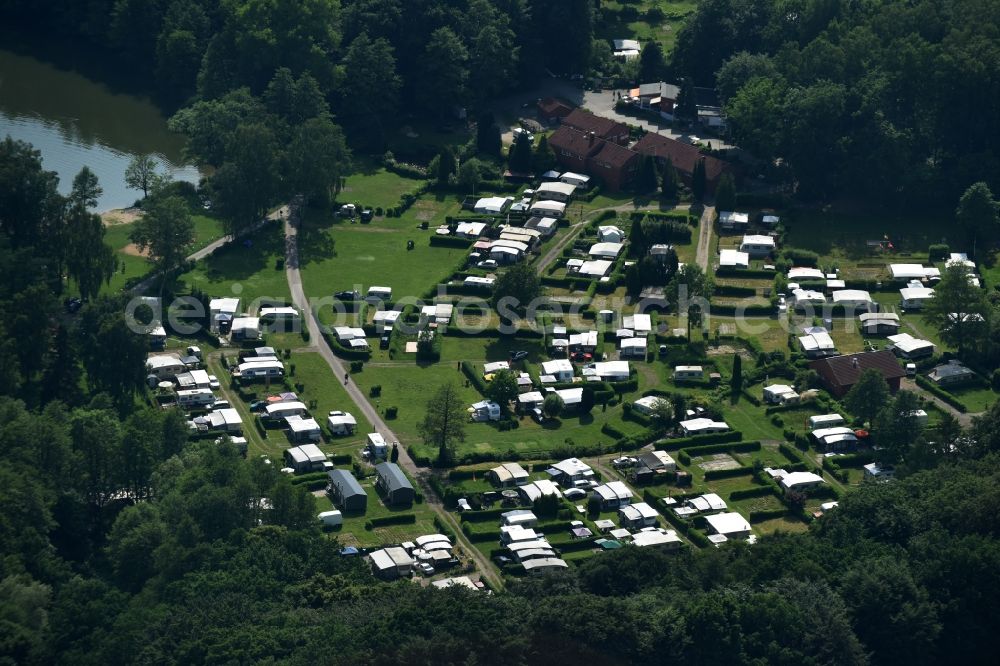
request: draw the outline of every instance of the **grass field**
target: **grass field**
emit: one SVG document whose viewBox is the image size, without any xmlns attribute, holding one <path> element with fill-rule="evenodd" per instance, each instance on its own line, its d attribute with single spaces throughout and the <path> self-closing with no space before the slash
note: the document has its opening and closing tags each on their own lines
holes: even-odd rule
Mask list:
<svg viewBox="0 0 1000 666">
<path fill-rule="evenodd" d="M 890 214 L 871 214 L 859 213 L 843 214 L 801 210 L 787 214 L 783 218 L 786 229 L 785 245 L 817 252 L 822 257 L 834 260 L 858 261 L 866 258 L 888 261 L 892 255 L 876 254 L 868 249 L 866 241 L 881 241 L 886 234 L 893 244 L 896 253 L 912 253 L 925 255 L 930 244 L 959 240 L 952 237 L 956 229 L 949 219 L 936 216 L 898 216 Z"/>
<path fill-rule="evenodd" d="M 242 300 L 241 307 L 248 311 L 257 299 L 270 299 L 290 302 L 290 297 L 285 272 L 282 267 L 284 256 L 284 231 L 280 222 L 271 222 L 255 233 L 244 243 L 238 243 L 217 251 L 214 255 L 198 262 L 192 270 L 179 278 L 188 288 L 200 290 L 214 297 L 239 296 Z"/>
<path fill-rule="evenodd" d="M 407 296 L 417 297 L 452 273 L 468 253 L 467 249 L 429 246 L 429 239 L 438 223 L 444 223 L 444 217 L 458 211 L 461 202 L 448 198 L 441 199 L 423 197 L 400 218 L 381 218 L 368 225 L 352 224 L 329 217 L 325 220 L 314 217 L 303 225 L 300 256 L 305 292 L 310 297 L 328 296 L 337 291 L 354 288 L 364 293 L 372 285 L 387 286 L 393 288 L 393 301 Z M 421 221 L 430 221 L 429 230 L 418 229 Z M 414 249 L 407 250 L 408 240 L 414 241 Z"/>
<path fill-rule="evenodd" d="M 985 411 L 996 402 L 1000 395 L 987 387 L 951 387 L 946 390 L 962 403 L 967 408 L 970 413 L 976 413 Z"/>
<path fill-rule="evenodd" d="M 321 447 L 326 451 L 353 452 L 360 449 L 366 441 L 366 434 L 373 431 L 372 426 L 358 410 L 344 388 L 340 378 L 335 377 L 329 367 L 320 355 L 314 352 L 293 352 L 290 360 L 285 363 L 295 365 L 295 375 L 290 378 L 303 402 L 309 407 L 311 413 L 326 432 L 326 417 L 331 410 L 340 410 L 349 412 L 354 415 L 357 421 L 357 428 L 354 435 L 329 439 L 329 443 Z M 303 386 L 302 390 L 297 389 L 299 384 Z"/>
<path fill-rule="evenodd" d="M 366 511 L 362 514 L 345 514 L 343 524 L 340 528 L 330 531 L 331 535 L 336 537 L 343 546 L 372 547 L 390 544 L 398 544 L 415 538 L 422 535 L 434 534 L 440 531 L 435 527 L 433 510 L 425 503 L 415 503 L 409 507 L 398 507 L 392 508 L 385 506 L 378 492 L 374 486 L 375 476 L 369 476 L 358 481 L 368 495 Z M 416 515 L 416 523 L 378 527 L 369 530 L 364 526 L 368 520 L 394 515 L 412 513 Z M 324 493 L 316 495 L 318 512 L 330 510 L 334 508 L 328 497 Z"/>
<path fill-rule="evenodd" d="M 614 10 L 631 9 L 635 11 L 634 19 L 628 14 L 608 13 L 606 18 L 595 22 L 596 37 L 610 40 L 618 38 L 636 38 L 643 44 L 653 39 L 661 43 L 665 53 L 669 54 L 676 40 L 677 34 L 682 27 L 686 18 L 696 7 L 696 2 L 678 2 L 659 0 L 643 0 L 639 2 L 625 2 L 613 0 L 601 3 L 603 7 Z M 654 6 L 662 10 L 664 17 L 662 21 L 649 22 L 645 13 Z"/>
<path fill-rule="evenodd" d="M 409 178 L 387 171 L 382 167 L 362 170 L 347 177 L 345 185 L 337 197 L 338 201 L 343 203 L 356 202 L 366 207 L 390 207 L 398 205 L 401 195 L 415 191 L 424 181 Z"/>
<path fill-rule="evenodd" d="M 144 258 L 123 251 L 131 242 L 130 235 L 135 227 L 134 223 L 109 225 L 105 227 L 105 242 L 116 251 L 116 256 L 119 262 L 119 267 L 109 283 L 104 288 L 105 292 L 112 293 L 121 290 L 128 280 L 146 275 L 151 269 L 149 262 Z M 195 239 L 191 247 L 192 252 L 221 237 L 223 232 L 221 223 L 218 219 L 200 214 L 192 216 L 195 233 Z"/>
</svg>

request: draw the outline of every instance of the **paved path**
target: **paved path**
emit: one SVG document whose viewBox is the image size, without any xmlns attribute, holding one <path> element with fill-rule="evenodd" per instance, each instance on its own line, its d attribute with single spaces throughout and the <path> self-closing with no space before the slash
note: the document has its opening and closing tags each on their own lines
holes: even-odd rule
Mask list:
<svg viewBox="0 0 1000 666">
<path fill-rule="evenodd" d="M 285 218 L 286 247 L 286 275 L 294 305 L 303 313 L 311 343 L 309 349 L 317 351 L 326 362 L 336 378 L 348 377 L 344 387 L 350 397 L 360 411 L 373 426 L 375 430 L 383 434 L 387 441 L 400 442 L 400 438 L 392 431 L 353 380 L 349 378 L 348 370 L 343 361 L 334 355 L 330 347 L 321 333 L 320 324 L 316 315 L 309 306 L 309 302 L 304 292 L 299 266 L 297 242 L 297 228 Z M 461 525 L 452 513 L 447 511 L 427 481 L 428 471 L 420 468 L 414 463 L 404 445 L 398 447 L 398 462 L 417 482 L 428 505 L 443 522 L 451 527 L 456 539 L 476 564 L 482 576 L 486 578 L 492 586 L 498 589 L 503 588 L 503 582 L 487 558 L 469 542 L 461 529 Z"/>
<path fill-rule="evenodd" d="M 231 236 L 225 235 L 192 253 L 186 257 L 186 261 L 194 262 L 210 256 L 215 250 L 221 247 L 231 240 Z M 271 213 L 263 220 L 245 230 L 235 238 L 239 238 L 254 233 L 269 221 L 284 219 L 288 216 L 288 206 L 283 206 Z M 132 292 L 142 294 L 159 276 L 159 272 L 149 275 L 131 288 Z"/>
<path fill-rule="evenodd" d="M 698 243 L 696 257 L 696 263 L 702 268 L 706 275 L 709 274 L 709 264 L 711 245 L 712 229 L 715 210 L 714 206 L 705 206 L 702 215 L 700 219 Z"/>
</svg>

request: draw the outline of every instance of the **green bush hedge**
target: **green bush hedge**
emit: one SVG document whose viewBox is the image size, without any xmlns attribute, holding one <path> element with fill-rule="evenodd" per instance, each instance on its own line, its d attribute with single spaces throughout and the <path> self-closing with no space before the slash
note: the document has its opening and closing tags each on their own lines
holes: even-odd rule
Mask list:
<svg viewBox="0 0 1000 666">
<path fill-rule="evenodd" d="M 695 546 L 702 548 L 710 547 L 711 543 L 706 535 L 700 530 L 695 528 L 691 528 L 686 535 Z"/>
<path fill-rule="evenodd" d="M 404 513 L 372 518 L 366 521 L 366 529 L 371 529 L 375 527 L 389 526 L 393 525 L 412 524 L 416 522 L 416 515 L 413 513 Z"/>
<path fill-rule="evenodd" d="M 350 454 L 334 454 L 329 456 L 330 461 L 335 465 L 347 465 L 351 463 L 353 459 Z"/>
<path fill-rule="evenodd" d="M 749 522 L 752 523 L 762 522 L 768 520 L 785 517 L 789 514 L 789 510 L 784 508 L 780 509 L 776 509 L 755 511 L 750 512 L 749 517 Z"/>
<path fill-rule="evenodd" d="M 936 397 L 940 399 L 962 413 L 968 412 L 966 406 L 959 401 L 956 397 L 938 386 L 922 375 L 916 375 L 916 383 Z"/>
<path fill-rule="evenodd" d="M 733 490 L 728 497 L 730 502 L 776 494 L 775 488 L 770 486 L 760 486 L 752 488 Z"/>
<path fill-rule="evenodd" d="M 727 442 L 702 446 L 685 448 L 683 452 L 686 452 L 689 456 L 694 457 L 719 453 L 759 451 L 761 447 L 760 441 L 747 441 L 745 442 L 729 443 Z"/>
<path fill-rule="evenodd" d="M 511 509 L 500 507 L 499 508 L 487 509 L 476 511 L 465 511 L 460 514 L 460 522 L 486 522 L 488 521 L 499 522 L 502 514 Z"/>
<path fill-rule="evenodd" d="M 666 440 L 659 445 L 663 450 L 670 451 L 675 451 L 680 449 L 720 442 L 739 442 L 742 438 L 742 433 L 739 431 L 730 431 L 722 433 L 713 433 L 688 437 Z"/>
<path fill-rule="evenodd" d="M 705 481 L 709 480 L 729 478 L 733 478 L 741 476 L 749 476 L 753 474 L 753 468 L 744 466 L 739 468 L 706 470 L 704 476 Z"/>
</svg>

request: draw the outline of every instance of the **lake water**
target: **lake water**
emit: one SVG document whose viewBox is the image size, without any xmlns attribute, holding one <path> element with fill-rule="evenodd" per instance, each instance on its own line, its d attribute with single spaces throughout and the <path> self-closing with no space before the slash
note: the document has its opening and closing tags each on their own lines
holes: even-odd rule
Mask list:
<svg viewBox="0 0 1000 666">
<path fill-rule="evenodd" d="M 74 72 L 62 70 L 31 58 L 0 49 L 0 139 L 7 136 L 30 143 L 41 152 L 44 168 L 57 172 L 60 178 L 60 191 L 68 193 L 75 174 L 85 165 L 97 174 L 104 193 L 97 204 L 100 211 L 129 206 L 142 195 L 141 191 L 128 189 L 124 182 L 124 171 L 136 154 L 151 154 L 175 179 L 197 182 L 199 174 L 195 167 L 186 165 L 182 156 L 183 138 L 167 130 L 166 120 L 157 107 L 147 100 L 124 94 L 119 94 Z"/>
</svg>

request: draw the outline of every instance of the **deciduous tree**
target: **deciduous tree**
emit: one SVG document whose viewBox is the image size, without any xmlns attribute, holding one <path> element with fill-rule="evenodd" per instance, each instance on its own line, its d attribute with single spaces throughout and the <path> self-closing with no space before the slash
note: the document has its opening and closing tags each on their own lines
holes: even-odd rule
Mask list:
<svg viewBox="0 0 1000 666">
<path fill-rule="evenodd" d="M 878 370 L 868 369 L 862 372 L 858 380 L 845 396 L 843 402 L 850 413 L 865 423 L 871 424 L 890 401 L 890 389 L 884 377 Z"/>
<path fill-rule="evenodd" d="M 460 397 L 457 386 L 449 382 L 441 386 L 428 402 L 425 411 L 425 416 L 418 428 L 422 437 L 427 443 L 438 447 L 438 464 L 442 466 L 450 465 L 453 459 L 453 447 L 458 442 L 465 440 L 465 425 L 468 419 L 466 408 Z"/>
</svg>

